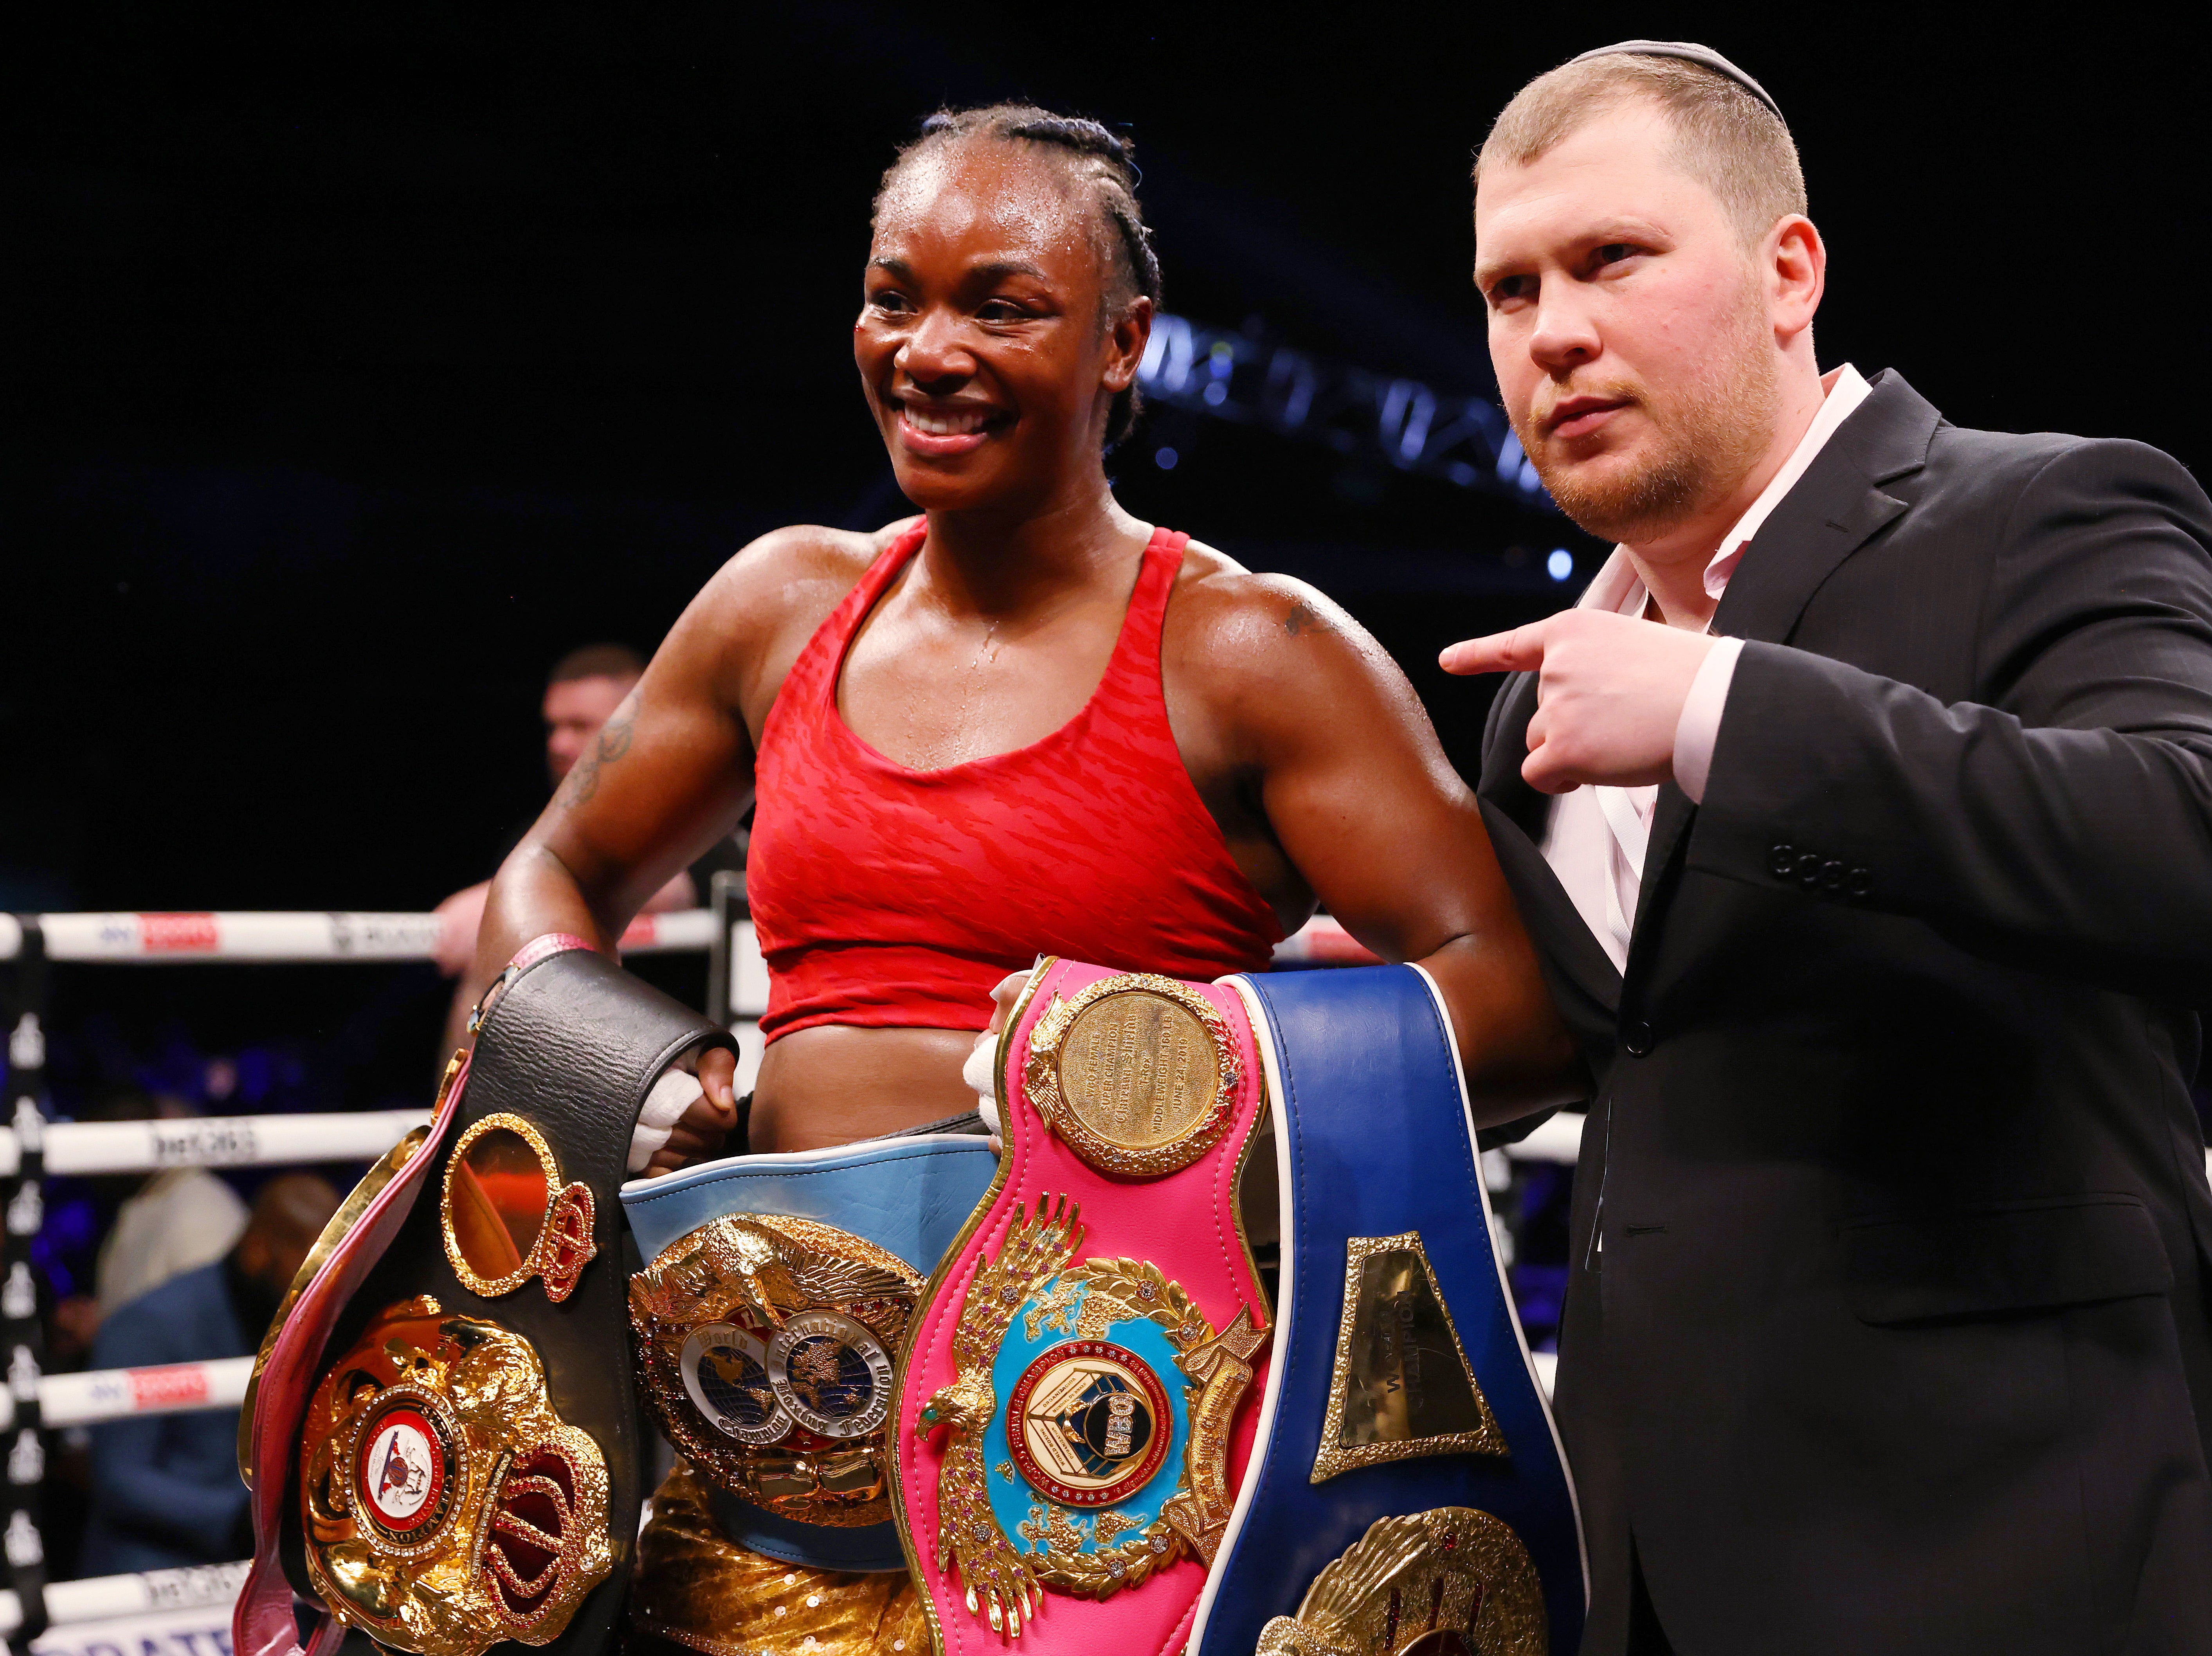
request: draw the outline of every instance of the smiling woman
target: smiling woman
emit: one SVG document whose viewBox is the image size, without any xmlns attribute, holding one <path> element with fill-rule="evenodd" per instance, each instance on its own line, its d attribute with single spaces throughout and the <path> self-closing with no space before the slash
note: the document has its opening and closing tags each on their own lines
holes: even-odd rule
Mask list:
<svg viewBox="0 0 2212 1656">
<path fill-rule="evenodd" d="M 720 1054 L 700 1062 L 704 1097 L 653 1161 L 657 1170 L 715 1149 L 733 1128 L 751 1151 L 805 1150 L 885 1133 L 975 1124 L 962 1062 L 993 1013 L 993 986 L 1045 953 L 1194 980 L 1257 969 L 1320 901 L 1377 955 L 1423 962 L 1449 998 L 1479 1120 L 1510 1119 L 1564 1095 L 1573 1062 L 1470 795 L 1447 762 L 1403 675 L 1335 604 L 1297 581 L 1252 573 L 1185 535 L 1134 520 L 1114 499 L 1103 459 L 1138 416 L 1135 383 L 1161 288 L 1127 143 L 1095 123 L 1004 105 L 934 116 L 884 177 L 854 335 L 855 364 L 902 488 L 925 514 L 867 536 L 800 526 L 767 535 L 732 561 L 688 608 L 628 701 L 494 883 L 477 965 L 487 981 L 520 944 L 550 931 L 611 941 L 642 901 L 757 802 L 748 896 L 771 974 L 765 1052 L 753 1095 L 740 1101 Z M 744 1580 L 759 1562 L 705 1511 L 656 1509 L 638 1591 L 659 1631 L 711 1652 L 727 1644 L 675 1580 Z M 823 1641 L 855 1650 L 921 1637 L 888 1576 L 864 1636 Z"/>
<path fill-rule="evenodd" d="M 1131 519 L 1104 476 L 1106 446 L 1128 428 L 1161 277 L 1136 200 L 1130 147 L 1101 125 L 1023 106 L 936 115 L 884 177 L 854 335 L 856 367 L 902 489 L 927 514 L 867 535 L 799 526 L 769 534 L 729 562 L 685 612 L 605 739 L 503 867 L 489 904 L 477 965 L 484 980 L 523 943 L 551 931 L 611 940 L 641 900 L 757 799 L 750 899 L 772 975 L 765 1057 L 748 1114 L 754 1150 L 810 1149 L 955 1116 L 972 1102 L 959 1071 L 998 980 L 1047 952 L 1200 980 L 1266 964 L 1273 943 L 1322 903 L 1377 955 L 1425 962 L 1451 995 L 1479 1111 L 1508 1118 L 1556 1089 L 1566 1052 L 1475 810 L 1397 668 L 1334 604 L 1297 581 L 1254 574 L 1188 537 Z M 705 1099 L 654 1162 L 661 1168 L 716 1147 L 739 1116 L 728 1068 L 708 1061 Z"/>
<path fill-rule="evenodd" d="M 1163 300 L 1160 267 L 1135 196 L 1139 176 L 1129 145 L 1093 121 L 1072 119 L 1027 106 L 1003 106 L 977 110 L 939 112 L 925 122 L 921 136 L 903 149 L 885 177 L 876 203 L 875 221 L 879 241 L 887 225 L 912 212 L 914 192 L 927 184 L 911 176 L 921 164 L 937 158 L 951 144 L 979 136 L 1065 150 L 1069 185 L 1091 192 L 1093 210 L 1087 225 L 1103 275 L 1101 320 L 1114 320 L 1117 311 L 1133 313 L 1141 299 L 1146 322 Z M 914 271 L 893 251 L 871 258 L 870 306 L 888 320 L 909 306 L 898 284 L 913 280 Z M 940 410 L 926 407 L 927 394 L 908 403 L 906 419 L 919 433 L 950 436 L 980 430 L 985 409 Z M 1133 370 L 1125 379 L 1118 370 L 1104 431 L 1104 446 L 1110 449 L 1130 434 L 1142 405 Z M 1037 267 L 1025 266 L 979 270 L 972 274 L 987 286 L 1000 279 L 1044 279 Z M 995 313 L 1001 320 L 1018 320 L 1024 311 L 1013 295 L 997 295 Z"/>
</svg>

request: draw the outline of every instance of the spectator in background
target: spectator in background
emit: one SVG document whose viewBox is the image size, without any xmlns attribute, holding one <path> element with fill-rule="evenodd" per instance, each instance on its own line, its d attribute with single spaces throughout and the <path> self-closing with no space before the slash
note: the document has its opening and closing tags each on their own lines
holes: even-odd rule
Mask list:
<svg viewBox="0 0 2212 1656">
<path fill-rule="evenodd" d="M 642 676 L 646 661 L 636 651 L 621 643 L 600 643 L 580 646 L 559 659 L 550 674 L 541 708 L 545 729 L 545 757 L 550 785 L 556 789 Z M 481 987 L 461 977 L 472 961 L 489 881 L 486 879 L 451 895 L 435 907 L 442 923 L 436 961 L 442 975 L 463 979 L 458 985 L 439 1059 L 440 1065 L 463 1040 L 465 1018 Z M 720 869 L 743 870 L 746 828 L 743 828 L 687 870 L 678 872 L 644 905 L 642 912 L 651 913 L 696 907 L 707 902 L 712 874 Z M 501 850 L 502 858 L 529 825 L 523 824 Z"/>
<path fill-rule="evenodd" d="M 248 1222 L 245 1205 L 228 1185 L 203 1168 L 178 1168 L 147 1175 L 108 1176 L 93 1180 L 97 1194 L 121 1204 L 97 1259 L 94 1290 L 102 1316 L 179 1276 L 219 1261 L 232 1247 Z M 196 1113 L 182 1101 L 127 1087 L 110 1089 L 96 1096 L 81 1119 L 108 1122 L 185 1119 Z"/>
<path fill-rule="evenodd" d="M 545 760 L 550 785 L 557 787 L 643 674 L 644 660 L 634 649 L 617 642 L 582 646 L 562 657 L 550 673 L 541 707 L 545 732 Z M 487 879 L 457 891 L 440 903 L 434 911 L 443 922 L 436 961 L 443 976 L 458 977 L 472 960 L 477 935 L 489 883 Z M 646 905 L 647 913 L 690 907 L 696 897 L 688 873 L 677 876 Z"/>
<path fill-rule="evenodd" d="M 233 1560 L 252 1556 L 246 1493 L 236 1464 L 237 1410 L 228 1410 L 131 1417 L 100 1423 L 92 1430 L 93 1506 L 81 1560 L 86 1574 L 98 1575 Z M 237 1245 L 216 1262 L 184 1273 L 107 1314 L 93 1352 L 95 1368 L 131 1368 L 253 1355 L 283 1295 L 341 1199 L 329 1183 L 310 1174 L 279 1174 L 261 1188 Z"/>
</svg>

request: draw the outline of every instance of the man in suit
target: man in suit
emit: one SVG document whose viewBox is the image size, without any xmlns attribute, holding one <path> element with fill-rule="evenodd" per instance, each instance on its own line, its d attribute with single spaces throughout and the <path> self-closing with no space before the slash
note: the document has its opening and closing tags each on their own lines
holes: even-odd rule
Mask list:
<svg viewBox="0 0 2212 1656">
<path fill-rule="evenodd" d="M 1811 334 L 1826 263 L 1785 124 L 1756 82 L 1704 47 L 1638 41 L 1587 56 L 1530 83 L 1499 118 L 1477 164 L 1477 265 L 1499 385 L 1521 442 L 1564 510 L 1619 548 L 1575 610 L 1444 653 L 1455 671 L 1504 671 L 1478 790 L 1496 846 L 1592 1073 L 1557 1398 L 1588 1529 L 1595 1603 L 1584 1652 L 1783 1656 L 2212 1652 L 2212 1498 L 2203 1429 L 2212 1389 L 2205 1285 L 2212 1204 L 2191 1094 L 2212 965 L 2212 504 L 2180 464 L 2138 444 L 1958 430 L 1897 375 L 1817 367 Z"/>
</svg>

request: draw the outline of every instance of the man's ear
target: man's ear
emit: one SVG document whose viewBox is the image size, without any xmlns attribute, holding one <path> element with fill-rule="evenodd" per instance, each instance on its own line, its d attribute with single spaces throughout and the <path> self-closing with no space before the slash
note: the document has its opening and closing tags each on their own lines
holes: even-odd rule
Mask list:
<svg viewBox="0 0 2212 1656">
<path fill-rule="evenodd" d="M 1147 347 L 1154 316 L 1153 300 L 1141 295 L 1130 301 L 1112 321 L 1109 330 L 1107 361 L 1103 382 L 1107 390 L 1116 394 L 1129 388 L 1134 381 Z"/>
<path fill-rule="evenodd" d="M 1778 342 L 1786 345 L 1810 327 L 1825 288 L 1826 246 L 1813 222 L 1801 213 L 1784 215 L 1768 234 L 1762 246 L 1764 270 Z"/>
</svg>

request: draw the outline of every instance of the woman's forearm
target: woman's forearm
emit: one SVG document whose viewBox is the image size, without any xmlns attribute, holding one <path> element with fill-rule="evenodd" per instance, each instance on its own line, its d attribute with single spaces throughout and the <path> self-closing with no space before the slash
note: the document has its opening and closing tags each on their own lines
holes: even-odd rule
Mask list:
<svg viewBox="0 0 2212 1656">
<path fill-rule="evenodd" d="M 1450 1011 L 1474 1121 L 1478 1127 L 1495 1125 L 1586 1096 L 1588 1081 L 1580 1058 L 1542 980 L 1533 951 L 1523 938 L 1486 940 L 1462 934 L 1418 962 L 1433 976 Z"/>
<path fill-rule="evenodd" d="M 535 836 L 526 837 L 501 865 L 488 895 L 473 965 L 465 981 L 478 994 L 493 981 L 520 948 L 548 932 L 571 932 L 604 950 L 612 947 L 631 915 L 617 912 L 620 896 L 611 890 L 593 901 L 572 870 Z"/>
</svg>

